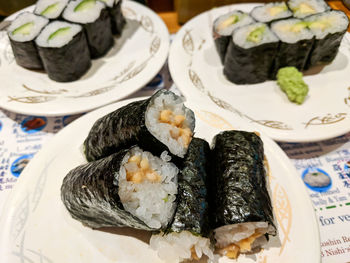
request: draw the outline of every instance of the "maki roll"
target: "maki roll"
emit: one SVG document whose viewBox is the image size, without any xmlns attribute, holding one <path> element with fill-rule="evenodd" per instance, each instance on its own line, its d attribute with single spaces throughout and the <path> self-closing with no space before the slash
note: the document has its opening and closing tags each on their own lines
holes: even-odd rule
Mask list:
<svg viewBox="0 0 350 263">
<path fill-rule="evenodd" d="M 330 10 L 330 8 L 324 0 L 289 0 L 287 3 L 289 8 L 292 10 L 294 17 L 301 19 L 311 15 L 324 12 L 328 10 Z"/>
<path fill-rule="evenodd" d="M 313 35 L 308 28 L 306 23 L 299 19 L 292 18 L 290 19 L 282 20 L 272 23 L 271 29 L 278 37 L 282 41 L 279 47 L 278 54 L 275 60 L 274 69 L 272 76 L 273 80 L 277 73 L 278 69 L 283 67 L 290 66 L 295 66 L 300 72 L 304 69 L 314 41 Z"/>
<path fill-rule="evenodd" d="M 51 20 L 58 19 L 61 15 L 68 2 L 68 0 L 38 0 L 36 4 L 34 12 L 35 14 L 43 16 Z"/>
<path fill-rule="evenodd" d="M 17 64 L 23 67 L 30 69 L 42 69 L 43 65 L 38 53 L 38 51 L 34 40 L 38 35 L 43 28 L 47 25 L 49 21 L 45 18 L 38 16 L 28 12 L 25 12 L 16 17 L 7 30 L 14 56 Z"/>
<path fill-rule="evenodd" d="M 348 17 L 341 11 L 329 11 L 327 12 L 307 17 L 305 20 L 309 28 L 315 37 L 315 41 L 311 52 L 309 58 L 308 64 L 308 68 L 309 68 L 315 65 L 319 62 L 324 63 L 329 63 L 333 61 L 336 56 L 343 37 L 347 30 L 349 23 Z"/>
<path fill-rule="evenodd" d="M 211 226 L 214 231 L 214 236 L 219 253 L 230 258 L 236 258 L 239 253 L 247 253 L 259 247 L 267 241 L 267 235 L 276 235 L 276 229 L 273 222 L 273 214 L 271 202 L 268 192 L 266 182 L 266 177 L 264 165 L 264 154 L 263 143 L 258 135 L 249 132 L 233 130 L 235 131 L 225 131 L 215 136 L 213 140 L 213 145 L 211 161 L 211 174 L 216 176 L 210 176 L 209 196 L 216 197 L 209 199 Z"/>
<path fill-rule="evenodd" d="M 111 22 L 108 10 L 104 3 L 96 0 L 78 0 L 76 1 L 70 1 L 67 6 L 63 14 L 64 19 L 70 22 L 77 23 L 81 24 L 84 28 L 86 34 L 87 40 L 89 47 L 91 58 L 98 58 L 106 54 L 110 49 L 113 45 L 114 41 L 111 29 Z"/>
<path fill-rule="evenodd" d="M 118 36 L 121 35 L 123 29 L 126 23 L 126 21 L 123 15 L 121 7 L 122 5 L 122 0 L 99 0 L 105 3 L 107 5 L 111 20 L 112 32 L 113 34 Z"/>
<path fill-rule="evenodd" d="M 268 23 L 270 23 L 274 21 L 291 17 L 293 14 L 288 8 L 285 2 L 273 2 L 264 5 L 258 6 L 254 8 L 253 9 L 250 14 L 257 22 Z"/>
<path fill-rule="evenodd" d="M 198 260 L 204 255 L 213 258 L 213 253 L 210 247 L 208 217 L 207 188 L 206 189 L 207 175 L 207 169 L 209 161 L 210 148 L 207 142 L 198 138 L 193 138 L 189 146 L 189 148 L 184 160 L 182 169 L 179 174 L 178 183 L 177 208 L 172 222 L 166 231 L 151 236 L 150 246 L 157 251 L 160 258 L 167 262 L 181 262 L 185 260 Z"/>
<path fill-rule="evenodd" d="M 150 151 L 154 154 L 159 155 L 165 150 L 177 157 L 183 158 L 187 152 L 188 146 L 192 138 L 195 124 L 194 113 L 189 109 L 185 107 L 182 98 L 169 91 L 164 90 L 160 90 L 148 99 L 134 102 L 106 115 L 95 122 L 84 142 L 84 148 L 86 159 L 90 161 L 102 158 L 130 145 L 137 144 L 144 149 Z"/>
<path fill-rule="evenodd" d="M 69 212 L 73 218 L 92 228 L 111 227 L 130 227 L 138 229 L 151 230 L 157 230 L 166 227 L 171 219 L 176 208 L 177 180 L 178 168 L 168 160 L 171 158 L 165 153 L 161 154 L 161 158 L 155 156 L 148 152 L 144 151 L 135 145 L 129 149 L 126 149 L 102 159 L 79 166 L 69 172 L 64 179 L 61 188 L 61 199 Z"/>
<path fill-rule="evenodd" d="M 249 15 L 241 11 L 237 10 L 224 15 L 219 17 L 214 21 L 213 30 L 213 36 L 216 49 L 220 57 L 222 64 L 224 63 L 227 47 L 231 38 L 232 33 L 234 29 L 238 28 L 238 27 L 253 23 L 254 21 Z"/>
<path fill-rule="evenodd" d="M 73 24 L 61 21 L 54 21 L 47 25 L 36 39 L 36 42 L 40 56 L 43 62 L 44 67 L 50 79 L 60 82 L 66 82 L 73 81 L 78 79 L 87 72 L 91 65 L 91 61 L 87 43 L 83 29 L 80 25 Z"/>
<path fill-rule="evenodd" d="M 241 27 L 233 31 L 232 41 L 230 41 L 225 59 L 224 68 L 224 74 L 227 78 L 229 80 L 237 84 L 251 84 L 263 82 L 269 78 L 273 63 L 279 44 L 279 40 L 266 24 L 262 23 L 254 23 L 249 25 Z"/>
</svg>

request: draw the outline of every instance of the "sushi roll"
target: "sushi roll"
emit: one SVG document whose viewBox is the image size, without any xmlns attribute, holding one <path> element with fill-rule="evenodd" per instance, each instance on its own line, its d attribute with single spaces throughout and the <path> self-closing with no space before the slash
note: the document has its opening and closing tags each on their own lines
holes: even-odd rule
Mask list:
<svg viewBox="0 0 350 263">
<path fill-rule="evenodd" d="M 234 29 L 238 28 L 238 27 L 253 23 L 254 21 L 248 14 L 238 10 L 226 14 L 219 17 L 214 21 L 213 30 L 213 36 L 216 49 L 220 57 L 222 64 L 224 63 L 227 47 L 231 38 L 232 33 Z"/>
<path fill-rule="evenodd" d="M 171 219 L 176 208 L 177 180 L 178 168 L 169 161 L 170 158 L 165 151 L 160 158 L 155 156 L 148 152 L 134 146 L 99 160 L 78 166 L 69 172 L 64 179 L 61 188 L 61 198 L 65 206 L 73 218 L 92 228 L 111 227 L 131 227 L 136 229 L 151 230 L 158 230 L 166 227 Z"/>
<path fill-rule="evenodd" d="M 277 73 L 278 69 L 283 67 L 290 66 L 294 66 L 300 71 L 304 70 L 313 44 L 314 38 L 312 32 L 308 29 L 307 25 L 304 21 L 294 18 L 282 20 L 275 22 L 271 24 L 271 29 L 278 37 L 281 41 L 276 59 L 275 58 L 274 70 L 272 74 L 272 79 L 274 79 Z"/>
<path fill-rule="evenodd" d="M 9 27 L 7 31 L 8 35 L 15 59 L 17 64 L 23 67 L 30 69 L 43 69 L 43 65 L 38 53 L 38 51 L 34 40 L 45 26 L 50 22 L 45 18 L 38 16 L 28 12 L 25 12 L 16 17 Z"/>
<path fill-rule="evenodd" d="M 34 12 L 35 14 L 43 16 L 51 20 L 58 19 L 61 15 L 68 2 L 68 0 L 38 0 L 36 4 Z"/>
<path fill-rule="evenodd" d="M 263 82 L 269 78 L 278 47 L 279 43 L 279 40 L 266 24 L 262 23 L 254 23 L 249 25 L 241 27 L 233 31 L 232 41 L 230 41 L 225 58 L 224 69 L 224 74 L 227 78 L 227 79 L 236 84 L 253 84 Z"/>
<path fill-rule="evenodd" d="M 212 260 L 213 254 L 211 248 L 211 244 L 209 238 L 208 210 L 207 195 L 207 168 L 209 163 L 210 151 L 209 144 L 204 140 L 198 138 L 194 138 L 191 142 L 187 153 L 184 159 L 183 165 L 178 177 L 178 184 L 177 207 L 173 220 L 168 229 L 152 236 L 150 242 L 150 247 L 157 251 L 160 258 L 167 262 L 181 262 L 187 260 L 199 260 L 205 255 Z"/>
<path fill-rule="evenodd" d="M 253 9 L 250 14 L 257 22 L 268 23 L 270 23 L 277 20 L 284 19 L 288 18 L 293 16 L 293 14 L 288 8 L 288 7 L 285 2 L 274 2 L 259 6 L 258 6 L 254 8 Z"/>
<path fill-rule="evenodd" d="M 39 35 L 35 41 L 37 45 L 40 56 L 43 62 L 44 67 L 50 79 L 60 82 L 65 82 L 74 81 L 78 79 L 87 72 L 91 65 L 91 61 L 87 43 L 83 29 L 80 25 L 59 21 L 55 21 L 48 24 Z"/>
<path fill-rule="evenodd" d="M 99 0 L 105 3 L 107 5 L 111 20 L 112 31 L 113 35 L 117 35 L 117 36 L 121 35 L 123 29 L 126 23 L 126 21 L 123 15 L 121 7 L 122 5 L 122 0 Z"/>
<path fill-rule="evenodd" d="M 69 22 L 81 24 L 84 28 L 86 35 L 89 47 L 91 58 L 98 58 L 106 54 L 110 49 L 113 45 L 114 41 L 111 28 L 111 22 L 108 10 L 104 3 L 96 0 L 78 0 L 76 1 L 70 1 L 65 9 L 63 14 L 63 18 Z"/>
<path fill-rule="evenodd" d="M 345 13 L 341 11 L 329 11 L 327 12 L 307 17 L 304 21 L 307 23 L 308 27 L 315 37 L 315 41 L 311 52 L 309 58 L 308 64 L 308 68 L 312 67 L 318 63 L 328 63 L 332 62 L 338 53 L 338 50 L 344 35 L 346 32 L 349 24 L 349 20 Z"/>
<path fill-rule="evenodd" d="M 247 253 L 267 242 L 267 235 L 276 235 L 276 230 L 273 219 L 273 214 L 271 202 L 267 189 L 266 176 L 264 165 L 264 154 L 263 143 L 259 136 L 253 133 L 235 130 L 230 131 L 225 131 L 215 136 L 213 142 L 211 160 L 211 174 L 216 176 L 211 176 L 209 182 L 209 196 L 216 197 L 209 199 L 211 226 L 214 231 L 214 236 L 216 243 L 216 247 L 219 253 L 230 258 L 236 258 L 241 253 Z"/>
<path fill-rule="evenodd" d="M 183 158 L 187 152 L 188 146 L 192 138 L 195 124 L 194 113 L 189 109 L 185 107 L 182 98 L 169 91 L 164 90 L 160 90 L 148 99 L 134 102 L 129 104 L 110 113 L 96 121 L 92 127 L 87 137 L 84 142 L 84 150 L 86 158 L 89 162 L 109 155 L 117 151 L 122 148 L 135 144 L 137 144 L 144 149 L 150 151 L 154 154 L 158 155 L 167 150 L 171 155 L 179 158 Z"/>
<path fill-rule="evenodd" d="M 324 0 L 289 0 L 287 3 L 290 10 L 292 10 L 294 17 L 301 19 L 311 15 L 324 12 L 330 10 L 330 8 Z"/>
</svg>

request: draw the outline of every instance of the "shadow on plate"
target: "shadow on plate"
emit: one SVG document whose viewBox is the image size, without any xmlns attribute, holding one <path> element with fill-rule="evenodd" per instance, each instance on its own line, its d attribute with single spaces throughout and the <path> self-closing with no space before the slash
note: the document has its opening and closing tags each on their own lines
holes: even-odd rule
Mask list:
<svg viewBox="0 0 350 263">
<path fill-rule="evenodd" d="M 126 227 L 121 228 L 113 227 L 106 227 L 97 229 L 96 230 L 113 234 L 119 235 L 136 238 L 137 239 L 145 243 L 149 244 L 149 243 L 152 233 L 148 231 L 135 229 Z"/>
</svg>

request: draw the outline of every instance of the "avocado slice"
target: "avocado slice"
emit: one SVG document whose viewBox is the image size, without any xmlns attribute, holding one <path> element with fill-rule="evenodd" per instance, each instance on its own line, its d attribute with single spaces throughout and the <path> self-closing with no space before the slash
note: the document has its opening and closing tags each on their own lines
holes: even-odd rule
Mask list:
<svg viewBox="0 0 350 263">
<path fill-rule="evenodd" d="M 50 34 L 50 37 L 49 35 L 48 41 L 49 41 L 59 36 L 61 36 L 65 35 L 70 31 L 71 27 L 65 27 L 61 28 Z"/>
<path fill-rule="evenodd" d="M 265 32 L 266 28 L 265 24 L 256 28 L 252 31 L 249 34 L 246 40 L 250 42 L 258 43 L 262 40 L 264 32 Z"/>
<path fill-rule="evenodd" d="M 20 26 L 14 30 L 12 31 L 12 35 L 20 34 L 25 35 L 26 35 L 30 34 L 32 29 L 34 26 L 34 22 L 29 22 L 27 23 L 26 23 Z"/>
<path fill-rule="evenodd" d="M 77 12 L 86 10 L 90 9 L 94 7 L 96 3 L 96 0 L 85 0 L 81 1 L 74 9 L 74 12 Z"/>
<path fill-rule="evenodd" d="M 227 19 L 223 21 L 218 25 L 217 30 L 219 31 L 231 25 L 236 23 L 240 20 L 238 16 L 239 15 L 231 15 L 231 16 L 227 18 Z"/>
<path fill-rule="evenodd" d="M 40 14 L 41 15 L 45 16 L 55 12 L 57 11 L 59 4 L 59 2 L 57 2 L 55 3 L 50 5 L 45 8 Z"/>
<path fill-rule="evenodd" d="M 297 33 L 304 29 L 304 28 L 308 27 L 308 22 L 307 22 L 301 21 L 303 22 L 299 22 L 293 25 L 292 24 L 291 31 Z"/>
</svg>

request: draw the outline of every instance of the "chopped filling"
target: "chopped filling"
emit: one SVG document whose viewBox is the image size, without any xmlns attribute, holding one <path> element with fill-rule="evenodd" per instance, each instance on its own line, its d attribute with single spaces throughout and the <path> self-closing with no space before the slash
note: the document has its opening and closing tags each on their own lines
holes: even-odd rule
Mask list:
<svg viewBox="0 0 350 263">
<path fill-rule="evenodd" d="M 217 30 L 220 31 L 238 22 L 239 20 L 239 19 L 238 15 L 232 15 L 220 23 L 217 27 Z"/>
<path fill-rule="evenodd" d="M 201 260 L 200 259 L 197 255 L 196 251 L 195 250 L 195 246 L 192 246 L 191 249 L 191 259 L 197 260 Z"/>
<path fill-rule="evenodd" d="M 285 5 L 281 5 L 279 6 L 275 6 L 271 7 L 268 11 L 271 16 L 275 16 L 285 11 L 287 11 L 287 6 Z"/>
<path fill-rule="evenodd" d="M 251 245 L 252 245 L 255 240 L 262 235 L 264 235 L 260 232 L 258 232 L 256 231 L 255 233 L 248 237 L 237 242 L 238 243 L 231 244 L 219 250 L 219 253 L 224 255 L 231 259 L 236 259 L 240 252 L 250 252 L 252 249 Z"/>
<path fill-rule="evenodd" d="M 147 158 L 142 158 L 142 160 L 140 155 L 135 155 L 131 157 L 130 157 L 127 163 L 125 164 L 124 165 L 126 169 L 126 177 L 127 181 L 130 181 L 137 184 L 144 182 L 145 180 L 153 183 L 156 182 L 160 182 L 161 180 L 161 176 L 155 171 L 150 167 L 149 162 Z"/>
<path fill-rule="evenodd" d="M 298 11 L 302 14 L 312 14 L 316 13 L 315 9 L 308 4 L 306 3 L 301 3 L 299 6 Z"/>
<path fill-rule="evenodd" d="M 185 117 L 184 115 L 176 115 L 170 110 L 162 110 L 159 116 L 159 120 L 161 123 L 165 123 L 169 124 L 174 128 L 170 130 L 170 135 L 173 139 L 178 140 L 180 137 L 185 147 L 189 147 L 188 146 L 191 140 L 192 134 L 191 130 L 187 127 L 186 127 L 184 122 L 186 118 Z"/>
</svg>

